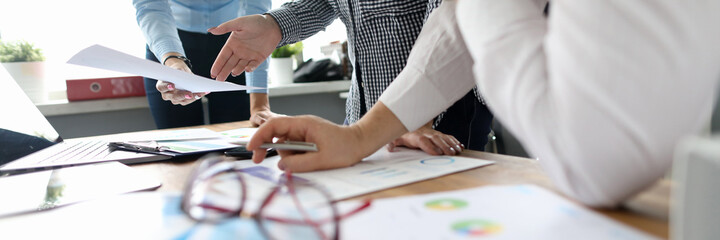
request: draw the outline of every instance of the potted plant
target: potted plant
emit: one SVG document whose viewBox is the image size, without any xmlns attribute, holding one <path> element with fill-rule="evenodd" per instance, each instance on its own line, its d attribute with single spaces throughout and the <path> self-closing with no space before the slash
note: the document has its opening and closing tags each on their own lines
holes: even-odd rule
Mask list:
<svg viewBox="0 0 720 240">
<path fill-rule="evenodd" d="M 302 42 L 298 42 L 294 44 L 289 44 L 276 49 L 271 55 L 270 65 L 269 68 L 270 80 L 275 84 L 291 84 L 293 81 L 293 56 L 297 54 L 302 52 L 303 48 Z"/>
<path fill-rule="evenodd" d="M 20 86 L 35 103 L 45 102 L 48 94 L 45 90 L 45 66 L 43 52 L 33 44 L 23 40 L 23 41 L 8 42 L 0 41 L 0 62 L 3 66 L 13 77 Z"/>
<path fill-rule="evenodd" d="M 29 62 L 44 61 L 45 59 L 43 55 L 41 50 L 37 48 L 33 44 L 26 41 L 7 42 L 0 41 L 0 62 L 6 63 L 11 62 Z"/>
</svg>

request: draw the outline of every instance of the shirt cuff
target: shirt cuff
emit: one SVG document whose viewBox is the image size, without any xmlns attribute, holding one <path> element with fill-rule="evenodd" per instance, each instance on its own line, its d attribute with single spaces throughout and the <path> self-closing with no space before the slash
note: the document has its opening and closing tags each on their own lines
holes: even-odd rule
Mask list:
<svg viewBox="0 0 720 240">
<path fill-rule="evenodd" d="M 163 40 L 154 42 L 151 46 L 150 45 L 152 51 L 155 55 L 159 61 L 163 61 L 162 56 L 170 52 L 177 52 L 184 56 L 186 56 L 184 50 L 182 46 L 182 44 L 179 39 L 171 39 L 167 40 Z"/>
<path fill-rule="evenodd" d="M 289 9 L 285 8 L 277 8 L 279 9 L 274 9 L 266 13 L 273 17 L 278 24 L 280 28 L 282 34 L 282 38 L 277 47 L 281 47 L 282 46 L 300 41 L 301 29 L 302 24 L 295 14 L 292 13 Z"/>
</svg>

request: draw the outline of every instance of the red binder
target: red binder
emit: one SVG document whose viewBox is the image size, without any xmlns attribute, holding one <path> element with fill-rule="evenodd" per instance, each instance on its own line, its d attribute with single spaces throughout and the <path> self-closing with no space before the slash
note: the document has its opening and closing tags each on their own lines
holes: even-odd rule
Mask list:
<svg viewBox="0 0 720 240">
<path fill-rule="evenodd" d="M 143 80 L 142 76 L 120 76 L 118 77 L 97 78 L 79 79 L 70 79 L 66 80 L 67 90 L 67 97 L 69 101 L 73 101 L 97 99 L 117 98 L 139 96 L 145 96 Z"/>
</svg>

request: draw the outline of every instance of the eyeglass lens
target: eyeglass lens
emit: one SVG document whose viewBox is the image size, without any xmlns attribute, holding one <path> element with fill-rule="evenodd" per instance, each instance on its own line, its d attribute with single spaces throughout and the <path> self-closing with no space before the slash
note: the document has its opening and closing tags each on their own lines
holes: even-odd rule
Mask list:
<svg viewBox="0 0 720 240">
<path fill-rule="evenodd" d="M 204 221 L 217 221 L 228 218 L 234 217 L 238 217 L 243 204 L 244 194 L 244 187 L 239 175 L 232 171 L 225 171 L 209 176 L 200 181 L 196 182 L 189 192 L 189 196 L 186 196 L 188 203 L 185 207 L 186 212 L 194 219 Z"/>
<path fill-rule="evenodd" d="M 283 181 L 271 194 L 267 196 L 265 205 L 253 204 L 261 208 L 258 213 L 257 219 L 262 231 L 271 239 L 335 239 L 337 235 L 337 213 L 327 194 L 318 188 L 304 183 L 287 182 Z M 209 166 L 197 176 L 198 181 L 193 182 L 191 187 L 185 196 L 187 203 L 183 206 L 186 213 L 195 220 L 217 222 L 225 219 L 239 217 L 242 207 L 247 207 L 246 202 L 250 187 L 261 188 L 268 186 L 247 186 L 241 172 L 229 170 L 225 171 L 212 171 L 215 166 Z"/>
<path fill-rule="evenodd" d="M 275 194 L 266 205 L 262 209 L 259 216 L 260 222 L 271 239 L 302 239 L 297 236 L 304 236 L 301 238 L 316 239 L 334 239 L 337 229 L 335 217 L 337 213 L 326 194 L 317 188 L 303 184 L 293 184 L 292 186 L 286 185 L 281 186 Z"/>
</svg>

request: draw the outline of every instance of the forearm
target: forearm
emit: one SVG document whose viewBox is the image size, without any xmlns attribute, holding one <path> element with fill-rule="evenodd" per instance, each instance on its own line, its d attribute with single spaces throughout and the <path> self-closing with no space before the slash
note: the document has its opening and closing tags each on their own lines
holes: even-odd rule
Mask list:
<svg viewBox="0 0 720 240">
<path fill-rule="evenodd" d="M 455 1 L 444 1 L 442 5 L 430 15 L 421 32 L 408 58 L 408 62 L 403 70 L 388 88 L 383 92 L 380 99 L 401 121 L 408 130 L 413 131 L 430 121 L 468 92 L 475 84 L 472 72 L 473 61 L 460 34 L 455 18 Z"/>
<path fill-rule="evenodd" d="M 392 141 L 408 131 L 403 125 L 401 121 L 397 118 L 393 112 L 388 109 L 382 101 L 378 101 L 359 121 L 353 124 L 348 127 L 355 135 L 359 140 L 360 146 L 355 146 L 360 150 L 362 157 L 370 155 L 386 144 Z"/>
<path fill-rule="evenodd" d="M 134 0 L 133 4 L 136 10 L 136 20 L 142 32 L 151 51 L 155 53 L 156 57 L 162 61 L 162 57 L 171 52 L 175 52 L 181 55 L 185 55 L 183 47 L 178 35 L 176 25 L 168 1 L 164 0 Z"/>
</svg>

